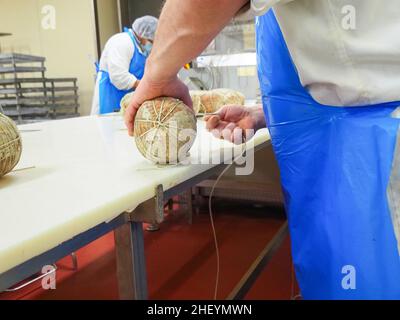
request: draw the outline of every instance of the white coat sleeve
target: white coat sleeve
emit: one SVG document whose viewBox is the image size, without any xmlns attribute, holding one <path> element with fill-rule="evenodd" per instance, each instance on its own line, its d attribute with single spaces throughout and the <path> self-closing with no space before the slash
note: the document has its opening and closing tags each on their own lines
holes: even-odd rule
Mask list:
<svg viewBox="0 0 400 320">
<path fill-rule="evenodd" d="M 235 20 L 240 21 L 242 20 L 245 21 L 255 16 L 260 16 L 264 14 L 271 8 L 276 5 L 285 4 L 295 0 L 249 0 L 249 2 L 238 12 L 236 18 L 235 16 Z"/>
<path fill-rule="evenodd" d="M 135 48 L 130 38 L 123 39 L 119 38 L 109 44 L 109 49 L 107 63 L 108 71 L 110 78 L 111 83 L 120 90 L 127 90 L 132 88 L 137 79 L 133 74 L 129 73 L 130 64 L 133 56 Z"/>
<path fill-rule="evenodd" d="M 286 4 L 286 3 L 294 1 L 295 0 L 251 0 L 251 10 L 256 16 L 260 16 L 266 13 L 269 9 L 273 7 L 273 6 Z"/>
</svg>

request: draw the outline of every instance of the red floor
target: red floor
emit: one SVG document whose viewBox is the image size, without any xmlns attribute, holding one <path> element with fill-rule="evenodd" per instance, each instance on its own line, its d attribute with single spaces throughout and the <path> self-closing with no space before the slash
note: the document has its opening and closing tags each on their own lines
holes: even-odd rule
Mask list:
<svg viewBox="0 0 400 320">
<path fill-rule="evenodd" d="M 147 264 L 147 271 L 150 299 L 213 299 L 216 268 L 216 257 L 207 208 L 202 208 L 200 214 L 194 216 L 193 224 L 189 225 L 183 216 L 178 214 L 169 215 L 158 232 L 145 232 L 145 248 Z M 281 210 L 268 208 L 255 208 L 250 205 L 231 204 L 222 206 L 215 199 L 215 219 L 221 259 L 221 272 L 218 296 L 221 300 L 226 297 L 250 265 L 284 221 Z M 80 270 L 73 271 L 70 256 L 58 262 L 56 290 L 43 291 L 39 282 L 15 293 L 0 293 L 0 299 L 118 299 L 116 272 L 116 267 L 112 232 L 76 252 Z M 257 281 L 246 299 L 290 299 L 293 295 L 293 277 L 291 263 L 289 238 L 284 243 Z"/>
</svg>

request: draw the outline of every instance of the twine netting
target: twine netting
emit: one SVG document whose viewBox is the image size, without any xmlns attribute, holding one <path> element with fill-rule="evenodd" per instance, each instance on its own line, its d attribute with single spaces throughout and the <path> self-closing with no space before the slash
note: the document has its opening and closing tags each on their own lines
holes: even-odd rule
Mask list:
<svg viewBox="0 0 400 320">
<path fill-rule="evenodd" d="M 15 124 L 11 119 L 4 115 L 0 113 L 0 177 L 1 177 L 13 170 L 13 169 L 17 164 L 20 158 L 22 150 L 22 146 L 21 139 L 19 132 Z"/>
<path fill-rule="evenodd" d="M 163 97 L 147 101 L 140 107 L 135 117 L 134 132 L 135 141 L 138 149 L 144 157 L 153 162 L 159 164 L 176 164 L 181 162 L 187 158 L 190 149 L 194 142 L 196 135 L 196 118 L 194 112 L 180 100 L 168 97 Z"/>
<path fill-rule="evenodd" d="M 191 97 L 193 102 L 193 107 L 196 114 L 206 114 L 213 113 L 219 110 L 222 106 L 227 105 L 244 105 L 245 101 L 245 96 L 241 93 L 237 91 L 229 89 L 222 89 L 217 89 L 206 91 L 195 90 L 190 92 Z"/>
</svg>

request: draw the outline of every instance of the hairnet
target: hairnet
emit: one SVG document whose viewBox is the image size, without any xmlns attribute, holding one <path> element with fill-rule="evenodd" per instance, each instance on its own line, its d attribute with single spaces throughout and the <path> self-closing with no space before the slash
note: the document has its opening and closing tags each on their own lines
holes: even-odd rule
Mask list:
<svg viewBox="0 0 400 320">
<path fill-rule="evenodd" d="M 152 16 L 147 15 L 139 18 L 134 21 L 132 25 L 132 29 L 136 34 L 142 38 L 148 39 L 150 40 L 154 40 L 155 32 L 157 28 L 158 20 L 158 19 Z"/>
</svg>

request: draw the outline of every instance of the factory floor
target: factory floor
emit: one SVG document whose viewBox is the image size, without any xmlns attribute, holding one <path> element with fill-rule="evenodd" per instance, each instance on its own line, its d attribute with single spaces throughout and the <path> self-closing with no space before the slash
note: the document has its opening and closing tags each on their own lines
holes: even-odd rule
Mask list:
<svg viewBox="0 0 400 320">
<path fill-rule="evenodd" d="M 192 225 L 188 224 L 184 215 L 174 212 L 168 215 L 158 232 L 145 232 L 145 246 L 149 292 L 150 299 L 212 299 L 213 295 L 216 271 L 216 257 L 207 206 L 200 208 L 199 214 L 194 214 Z M 220 299 L 225 298 L 247 269 L 284 221 L 284 215 L 281 209 L 262 206 L 255 207 L 249 204 L 241 204 L 216 199 L 214 208 L 216 229 L 219 243 L 221 262 L 220 283 L 218 293 Z M 72 259 L 68 256 L 57 263 L 57 285 L 55 290 L 43 290 L 40 283 L 33 284 L 15 293 L 0 293 L 0 299 L 32 299 L 49 300 L 72 299 L 118 299 L 118 295 L 113 234 L 110 233 L 78 251 L 77 254 L 79 266 L 77 271 L 72 270 Z M 289 299 L 299 293 L 295 283 L 290 256 L 290 242 L 287 237 L 282 245 L 246 297 L 246 299 Z"/>
</svg>

